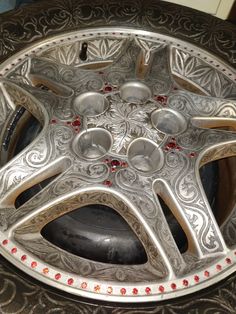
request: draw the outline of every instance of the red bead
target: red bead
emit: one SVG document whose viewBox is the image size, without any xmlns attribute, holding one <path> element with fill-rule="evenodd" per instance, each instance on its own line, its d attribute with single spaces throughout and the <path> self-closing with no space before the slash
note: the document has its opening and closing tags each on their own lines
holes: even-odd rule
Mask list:
<svg viewBox="0 0 236 314">
<path fill-rule="evenodd" d="M 150 294 L 151 292 L 151 288 L 150 287 L 146 287 L 145 292 L 147 293 L 145 294 Z"/>
<path fill-rule="evenodd" d="M 192 158 L 196 156 L 197 155 L 193 152 L 189 154 L 189 157 Z"/>
<path fill-rule="evenodd" d="M 227 264 L 231 264 L 232 262 L 230 258 L 226 258 L 225 260 Z"/>
<path fill-rule="evenodd" d="M 8 244 L 8 240 L 6 239 L 2 241 L 2 245 L 4 245 L 4 246 Z"/>
<path fill-rule="evenodd" d="M 94 285 L 94 291 L 98 293 L 100 292 L 100 287 L 101 289 L 100 285 L 96 285 L 95 287 Z"/>
<path fill-rule="evenodd" d="M 121 162 L 121 167 L 125 168 L 128 167 L 128 163 L 126 162 Z"/>
<path fill-rule="evenodd" d="M 188 284 L 188 280 L 184 279 L 183 281 L 183 285 L 187 287 L 189 283 Z"/>
<path fill-rule="evenodd" d="M 110 171 L 113 173 L 117 171 L 116 167 L 111 167 Z"/>
<path fill-rule="evenodd" d="M 81 284 L 81 288 L 84 289 L 88 288 L 87 287 L 87 283 L 86 282 L 82 282 Z"/>
<path fill-rule="evenodd" d="M 74 281 L 73 278 L 69 278 L 67 281 L 68 285 L 73 285 Z"/>
<path fill-rule="evenodd" d="M 218 270 L 222 270 L 222 266 L 218 264 L 216 266 L 217 271 Z"/>
<path fill-rule="evenodd" d="M 27 258 L 27 256 L 26 255 L 22 255 L 21 257 L 21 261 L 25 261 Z"/>
<path fill-rule="evenodd" d="M 165 96 L 158 95 L 160 96 L 156 96 L 156 100 L 162 103 L 165 103 L 167 101 L 167 97 Z"/>
<path fill-rule="evenodd" d="M 120 291 L 121 294 L 124 295 L 126 294 L 126 289 L 125 288 L 121 288 Z"/>
<path fill-rule="evenodd" d="M 37 262 L 33 261 L 31 264 L 32 269 L 33 268 L 37 267 Z"/>
<path fill-rule="evenodd" d="M 17 248 L 13 247 L 15 248 L 12 248 L 11 253 L 14 254 L 17 252 Z"/>
<path fill-rule="evenodd" d="M 179 150 L 180 152 L 181 148 L 180 146 L 176 146 L 176 150 Z"/>
<path fill-rule="evenodd" d="M 105 180 L 104 182 L 104 186 L 105 185 L 109 187 L 110 187 L 112 186 L 112 182 L 109 180 Z"/>
<path fill-rule="evenodd" d="M 72 122 L 72 124 L 74 127 L 82 125 L 80 124 L 82 123 L 78 120 L 76 120 Z"/>
<path fill-rule="evenodd" d="M 171 142 L 167 144 L 167 147 L 172 149 L 176 148 L 176 143 L 175 142 Z"/>
<path fill-rule="evenodd" d="M 54 276 L 56 280 L 59 280 L 61 278 L 61 274 L 60 273 L 56 273 L 58 274 L 54 274 L 56 275 Z"/>
<path fill-rule="evenodd" d="M 105 87 L 104 88 L 104 92 L 111 92 L 112 91 L 112 87 L 111 86 L 107 86 Z"/>
<path fill-rule="evenodd" d="M 113 289 L 110 285 L 107 289 L 107 293 L 110 294 L 112 294 L 113 290 Z"/>
<path fill-rule="evenodd" d="M 205 277 L 209 277 L 210 275 L 209 271 L 205 271 L 204 274 Z"/>
<path fill-rule="evenodd" d="M 133 293 L 135 295 L 139 294 L 138 293 L 138 289 L 137 288 L 133 288 L 132 294 Z"/>
<path fill-rule="evenodd" d="M 199 276 L 195 275 L 194 277 L 194 281 L 197 282 L 199 282 L 200 278 L 199 280 Z"/>
<path fill-rule="evenodd" d="M 112 168 L 113 167 L 117 167 L 121 165 L 120 161 L 116 160 L 112 160 L 111 163 Z"/>
<path fill-rule="evenodd" d="M 159 290 L 162 294 L 165 290 L 164 286 L 160 285 L 162 286 L 159 286 Z"/>
<path fill-rule="evenodd" d="M 176 285 L 177 284 L 173 283 L 172 282 L 171 287 L 174 291 L 176 289 Z"/>
</svg>

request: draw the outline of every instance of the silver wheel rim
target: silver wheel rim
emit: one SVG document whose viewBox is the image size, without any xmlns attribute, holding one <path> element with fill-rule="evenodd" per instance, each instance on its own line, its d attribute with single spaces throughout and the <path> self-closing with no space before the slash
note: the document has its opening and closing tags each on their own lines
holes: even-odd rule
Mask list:
<svg viewBox="0 0 236 314">
<path fill-rule="evenodd" d="M 20 154 L 1 169 L 1 176 L 7 183 L 3 185 L 0 203 L 3 220 L 1 236 L 2 244 L 2 254 L 18 267 L 28 272 L 35 277 L 54 286 L 72 293 L 98 299 L 126 302 L 143 302 L 171 298 L 196 291 L 220 280 L 235 270 L 235 243 L 228 232 L 235 213 L 232 212 L 220 230 L 212 214 L 201 186 L 197 170 L 201 164 L 224 157 L 234 156 L 235 133 L 209 129 L 209 127 L 223 125 L 234 126 L 235 108 L 235 101 L 224 98 L 235 98 L 235 72 L 229 67 L 210 55 L 191 45 L 169 37 L 148 32 L 103 28 L 58 36 L 26 50 L 8 60 L 0 69 L 3 77 L 1 85 L 3 116 L 2 138 L 4 138 L 5 119 L 17 104 L 23 106 L 44 123 L 44 128 L 39 137 Z M 67 255 L 38 237 L 36 241 L 31 241 L 29 235 L 38 233 L 41 227 L 36 218 L 45 212 L 44 223 L 49 222 L 53 218 L 74 209 L 82 194 L 84 204 L 92 197 L 98 200 L 101 196 L 124 217 L 139 237 L 148 254 L 149 262 L 141 267 L 119 267 L 112 265 L 105 269 L 107 280 L 95 273 L 84 276 L 49 263 L 36 255 L 35 247 L 37 243 L 49 254 L 56 251 Z M 50 63 L 54 70 L 60 67 L 54 63 L 55 52 L 67 46 L 79 47 L 83 41 L 88 42 L 88 59 L 84 62 L 75 59 L 73 64 L 70 59 L 64 61 L 76 68 L 90 64 L 97 64 L 105 61 L 111 64 L 101 71 L 80 71 L 86 76 L 85 83 L 94 78 L 95 86 L 90 87 L 93 91 L 104 93 L 104 97 L 109 103 L 109 109 L 95 116 L 82 117 L 78 120 L 72 105 L 75 96 L 88 91 L 84 83 L 80 85 L 79 94 L 76 94 L 74 82 L 68 83 L 70 77 L 58 77 L 56 87 L 66 88 L 62 93 L 72 90 L 71 96 L 65 95 L 57 96 L 51 93 L 38 91 L 30 86 L 33 78 L 48 74 L 45 71 Z M 155 129 L 150 121 L 140 129 L 141 136 L 128 136 L 123 142 L 119 143 L 119 136 L 114 136 L 110 122 L 115 123 L 111 114 L 118 104 L 132 107 L 132 113 L 138 117 L 153 114 L 158 110 L 170 110 L 181 116 L 188 126 L 181 122 L 180 131 L 162 132 Z M 180 219 L 193 245 L 192 262 L 188 263 L 179 252 L 174 242 L 156 197 L 149 197 L 152 189 L 162 197 L 171 197 L 175 203 L 175 211 L 181 215 Z M 113 139 L 112 146 L 95 162 L 86 162 L 71 148 L 70 143 L 78 138 L 86 125 L 88 130 L 101 127 L 111 134 Z M 43 178 L 43 172 L 47 175 L 63 172 L 60 176 L 36 197 L 17 210 L 13 207 L 12 200 L 29 184 L 29 178 L 39 180 Z M 147 171 L 140 171 L 128 154 L 138 137 L 157 147 L 158 158 L 147 161 L 159 166 Z M 127 82 L 144 82 L 152 92 L 152 96 L 138 102 L 123 100 L 120 96 L 120 87 Z M 172 186 L 168 173 L 171 167 L 179 172 L 179 163 L 188 168 L 187 175 L 189 181 L 194 183 L 198 196 L 181 191 L 179 196 L 174 186 L 187 177 L 180 177 Z M 80 179 L 76 178 L 74 191 L 62 190 L 55 195 L 47 192 L 50 197 L 45 201 L 45 191 L 73 175 L 79 164 L 85 167 Z M 119 63 L 122 58 L 127 58 L 127 51 L 135 55 L 149 65 L 140 69 L 132 59 L 128 64 L 129 72 L 124 74 L 119 70 L 122 83 L 113 84 L 118 78 L 113 76 L 116 68 L 120 69 Z M 181 208 L 192 208 L 201 215 L 206 227 L 194 227 L 190 220 Z M 150 223 L 158 214 L 169 239 L 164 246 L 160 234 Z M 183 79 L 196 88 L 203 96 L 184 90 L 176 83 L 174 77 Z M 53 137 L 59 145 L 63 134 L 62 149 L 53 149 L 48 134 L 59 132 L 57 136 Z M 193 131 L 201 132 L 202 142 L 197 144 L 187 140 Z M 150 212 L 146 212 L 139 206 L 141 191 L 150 205 Z M 66 110 L 58 109 L 53 111 L 49 104 L 55 100 L 66 106 Z M 112 173 L 107 160 L 120 160 L 120 166 Z M 211 234 L 214 241 L 200 240 L 199 228 L 201 233 Z M 213 81 L 206 85 L 206 73 L 211 70 Z M 163 73 L 154 62 L 158 58 L 163 62 Z M 93 179 L 88 177 L 88 167 L 95 167 Z M 128 272 L 133 279 L 138 272 L 142 275 L 135 281 L 127 280 Z M 49 208 L 57 212 L 56 216 L 46 214 Z M 196 75 L 194 63 L 198 65 L 200 76 Z M 141 229 L 140 233 L 134 226 L 136 221 Z M 115 205 L 118 200 L 122 203 L 119 209 Z M 105 82 L 103 78 L 110 75 L 110 81 Z M 141 151 L 146 152 L 147 146 L 141 146 Z M 20 181 L 13 180 L 22 173 Z M 198 201 L 205 206 L 198 209 Z M 61 69 L 74 71 L 62 65 Z M 156 72 L 160 74 L 159 79 L 155 79 Z M 42 106 L 42 99 L 49 99 Z M 140 125 L 135 118 L 134 126 Z M 128 189 L 130 183 L 136 188 Z M 197 114 L 192 104 L 197 105 Z M 113 54 L 109 55 L 113 43 Z M 85 261 L 85 267 L 91 262 Z M 92 50 L 97 44 L 97 51 Z M 152 276 L 158 278 L 153 282 Z M 57 210 L 60 203 L 61 211 Z M 209 108 L 203 107 L 207 103 Z M 176 178 L 180 175 L 175 173 Z"/>
</svg>

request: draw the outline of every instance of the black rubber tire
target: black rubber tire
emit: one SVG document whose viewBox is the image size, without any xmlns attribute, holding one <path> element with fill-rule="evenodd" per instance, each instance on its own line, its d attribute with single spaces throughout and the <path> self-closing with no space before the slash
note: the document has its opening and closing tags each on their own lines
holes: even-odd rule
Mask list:
<svg viewBox="0 0 236 314">
<path fill-rule="evenodd" d="M 235 68 L 236 56 L 236 27 L 209 15 L 194 10 L 164 2 L 154 1 L 141 1 L 132 0 L 120 1 L 110 0 L 104 1 L 100 0 L 88 1 L 66 0 L 52 0 L 50 1 L 37 1 L 18 10 L 12 11 L 1 15 L 0 62 L 4 61 L 12 55 L 33 43 L 40 42 L 41 39 L 68 31 L 91 27 L 108 26 L 121 26 L 147 30 L 170 35 L 192 43 L 214 54 Z M 177 313 L 236 313 L 236 273 L 210 289 L 206 289 L 193 295 L 162 303 L 143 305 L 132 305 L 106 304 L 89 300 L 82 300 L 77 297 L 70 296 L 40 283 L 21 272 L 2 258 L 0 258 L 0 313 L 29 313 L 33 314 L 48 313 L 87 313 L 102 314 L 111 313 L 115 314 L 132 313 Z"/>
</svg>

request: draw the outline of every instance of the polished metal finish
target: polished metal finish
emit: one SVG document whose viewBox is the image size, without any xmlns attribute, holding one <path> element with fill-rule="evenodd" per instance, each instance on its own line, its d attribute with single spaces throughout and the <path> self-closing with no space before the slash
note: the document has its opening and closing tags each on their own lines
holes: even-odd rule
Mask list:
<svg viewBox="0 0 236 314">
<path fill-rule="evenodd" d="M 107 100 L 104 96 L 99 93 L 93 92 L 86 92 L 81 94 L 75 98 L 74 103 L 75 112 L 83 116 L 95 116 L 100 114 L 107 110 L 108 106 L 109 105 Z"/>
<path fill-rule="evenodd" d="M 6 147 L 6 135 L 11 124 L 11 115 L 19 104 L 35 115 L 43 125 L 43 130 L 35 141 L 0 170 L 3 183 L 0 190 L 1 218 L 1 239 L 10 241 L 10 245 L 1 247 L 3 255 L 16 265 L 42 281 L 72 293 L 99 299 L 126 302 L 142 302 L 174 297 L 195 291 L 219 280 L 235 270 L 235 226 L 230 233 L 235 215 L 234 208 L 220 227 L 216 222 L 201 185 L 198 171 L 200 166 L 211 161 L 235 155 L 235 132 L 210 129 L 213 120 L 216 127 L 221 126 L 219 118 L 224 118 L 224 125 L 231 126 L 236 114 L 236 104 L 234 100 L 225 100 L 235 96 L 235 72 L 222 62 L 200 49 L 176 39 L 154 33 L 122 28 L 104 28 L 86 30 L 64 34 L 27 50 L 23 55 L 14 57 L 5 63 L 0 70 L 3 76 L 1 84 L 2 130 L 2 152 Z M 80 206 L 93 203 L 108 204 L 123 216 L 135 232 L 146 249 L 148 261 L 145 265 L 126 266 L 108 265 L 83 259 L 63 251 L 49 243 L 41 236 L 40 231 L 46 223 Z M 169 201 L 169 206 L 185 231 L 189 243 L 188 252 L 180 254 L 167 223 L 157 195 Z M 60 176 L 37 195 L 18 209 L 14 205 L 15 198 L 28 187 L 59 172 Z M 83 41 L 88 41 L 88 58 L 84 63 L 76 57 Z M 111 171 L 107 160 L 119 160 L 121 167 Z M 41 91 L 36 86 L 40 83 L 46 84 L 50 91 Z M 83 100 L 89 99 L 88 110 L 93 109 L 88 115 Z M 99 107 L 98 111 L 90 107 L 90 101 Z M 29 262 L 23 263 L 21 259 L 25 253 Z M 85 98 L 91 92 L 98 97 Z M 75 285 L 66 283 L 73 278 Z M 208 123 L 202 124 L 204 118 L 208 119 Z M 49 273 L 41 272 L 48 267 Z M 224 272 L 219 271 L 223 264 Z"/>
</svg>

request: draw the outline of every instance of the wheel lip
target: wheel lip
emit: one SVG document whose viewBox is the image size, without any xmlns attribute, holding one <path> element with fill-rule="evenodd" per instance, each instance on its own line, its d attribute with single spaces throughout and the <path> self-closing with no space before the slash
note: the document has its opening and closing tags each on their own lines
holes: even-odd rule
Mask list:
<svg viewBox="0 0 236 314">
<path fill-rule="evenodd" d="M 203 52 L 206 53 L 206 51 Z M 221 63 L 223 62 L 221 61 L 220 61 Z"/>
<path fill-rule="evenodd" d="M 169 292 L 165 292 L 165 294 L 153 295 L 147 295 L 139 296 L 135 296 L 135 302 L 139 302 L 156 301 L 159 299 L 163 300 L 164 299 L 169 299 L 171 294 L 171 298 L 175 298 L 184 294 L 188 294 L 194 292 L 194 286 L 187 289 L 181 289 L 177 292 L 173 291 Z M 120 302 L 130 302 L 134 301 L 134 297 L 130 297 L 131 299 L 127 296 L 112 296 L 107 293 L 106 295 L 109 299 L 109 301 Z M 82 290 L 82 293 L 75 293 L 93 299 L 104 300 L 103 297 L 105 295 L 92 292 L 86 292 Z M 23 52 L 17 53 L 17 57 L 20 54 L 31 51 L 37 47 L 37 44 L 26 48 Z M 219 281 L 218 278 L 225 277 L 221 275 L 221 277 L 217 276 L 217 280 L 213 278 L 207 280 L 208 284 L 211 280 L 212 284 Z M 67 36 L 71 36 L 71 34 L 78 34 L 78 33 L 82 34 L 86 31 L 85 29 L 78 32 L 72 32 L 66 33 Z M 6 63 L 16 58 L 14 54 L 8 61 L 4 62 L 4 64 L 0 66 L 0 74 L 1 70 Z M 59 42 L 63 36 L 65 38 L 65 34 L 58 36 L 57 35 L 53 37 Z M 203 288 L 207 286 L 204 280 L 203 282 L 198 284 L 198 289 L 196 290 L 200 290 L 200 284 Z M 47 42 L 52 42 L 52 37 L 48 40 L 42 41 L 40 45 L 46 45 Z M 144 36 L 148 34 L 150 35 L 150 32 L 143 31 L 140 33 Z M 103 31 L 111 31 L 110 27 L 106 28 L 102 28 Z M 209 52 L 209 54 L 202 50 L 202 53 L 212 56 Z M 59 286 L 54 280 L 53 283 L 54 286 Z M 118 27 L 117 29 L 121 29 L 124 31 L 127 29 Z M 98 28 L 94 29 L 95 33 L 98 31 Z M 136 30 L 133 30 L 133 34 L 136 33 Z M 169 36 L 162 36 L 169 39 Z M 72 287 L 68 287 L 69 290 L 72 290 Z M 229 270 L 230 275 L 233 271 Z M 221 65 L 223 61 L 219 61 Z M 233 70 L 229 67 L 230 71 Z M 129 28 L 129 32 L 132 32 Z M 177 41 L 183 43 L 183 41 Z M 230 269 L 234 267 L 229 267 Z M 179 281 L 174 281 L 177 283 Z M 114 28 L 111 29 L 114 31 Z M 139 139 L 133 140 L 135 141 Z M 99 282 L 98 280 L 95 282 Z M 41 279 L 41 274 L 40 277 Z"/>
</svg>

